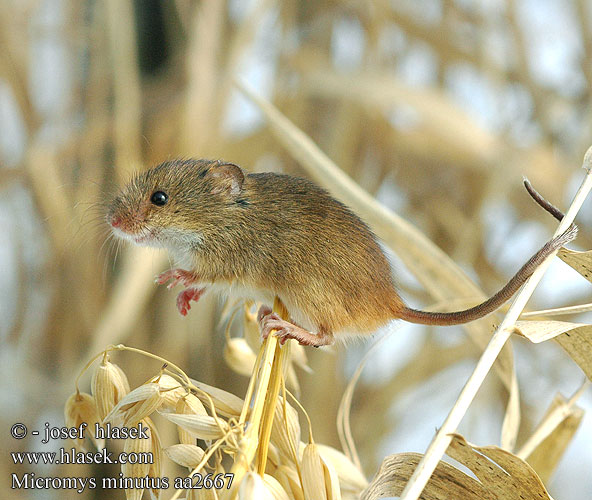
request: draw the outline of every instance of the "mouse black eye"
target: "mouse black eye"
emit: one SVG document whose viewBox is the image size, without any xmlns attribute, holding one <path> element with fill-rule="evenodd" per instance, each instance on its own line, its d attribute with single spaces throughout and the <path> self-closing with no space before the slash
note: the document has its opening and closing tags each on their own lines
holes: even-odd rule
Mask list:
<svg viewBox="0 0 592 500">
<path fill-rule="evenodd" d="M 162 206 L 166 204 L 168 200 L 168 196 L 165 192 L 161 191 L 157 191 L 152 194 L 152 195 L 150 199 L 151 203 L 152 203 L 158 206 Z"/>
</svg>

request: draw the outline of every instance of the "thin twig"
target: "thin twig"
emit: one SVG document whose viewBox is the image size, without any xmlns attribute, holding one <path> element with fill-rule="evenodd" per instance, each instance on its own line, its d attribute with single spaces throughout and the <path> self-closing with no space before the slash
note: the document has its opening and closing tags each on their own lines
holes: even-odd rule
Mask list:
<svg viewBox="0 0 592 500">
<path fill-rule="evenodd" d="M 452 438 L 451 434 L 455 431 L 500 352 L 512 333 L 514 325 L 551 261 L 554 254 L 546 259 L 537 269 L 516 296 L 503 321 L 496 329 L 490 342 L 462 390 L 460 395 L 443 424 L 430 444 L 402 493 L 401 500 L 417 500 L 449 445 Z M 556 230 L 555 235 L 563 233 L 573 222 L 587 195 L 592 188 L 592 146 L 585 154 L 583 167 L 588 171 L 568 211 Z"/>
</svg>

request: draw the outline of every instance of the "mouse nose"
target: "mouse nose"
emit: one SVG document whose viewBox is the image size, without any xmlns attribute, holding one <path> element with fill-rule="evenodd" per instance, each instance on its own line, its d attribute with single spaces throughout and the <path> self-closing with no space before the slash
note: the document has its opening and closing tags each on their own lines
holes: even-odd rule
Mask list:
<svg viewBox="0 0 592 500">
<path fill-rule="evenodd" d="M 117 216 L 113 216 L 111 219 L 110 223 L 112 227 L 119 227 L 121 224 L 121 218 Z"/>
</svg>

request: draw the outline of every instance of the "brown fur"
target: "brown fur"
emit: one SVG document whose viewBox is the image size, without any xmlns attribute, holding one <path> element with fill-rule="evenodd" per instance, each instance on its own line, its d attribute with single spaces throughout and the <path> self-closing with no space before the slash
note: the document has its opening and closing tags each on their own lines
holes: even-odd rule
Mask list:
<svg viewBox="0 0 592 500">
<path fill-rule="evenodd" d="M 281 299 L 295 317 L 303 316 L 321 332 L 372 332 L 395 317 L 427 324 L 451 324 L 470 321 L 491 312 L 509 298 L 547 255 L 575 236 L 575 231 L 549 243 L 514 278 L 512 286 L 507 285 L 483 307 L 452 313 L 430 313 L 407 308 L 396 291 L 389 264 L 374 235 L 367 225 L 347 207 L 312 182 L 305 179 L 274 173 L 246 174 L 235 164 L 206 160 L 174 160 L 159 165 L 135 177 L 114 201 L 108 215 L 108 220 L 119 219 L 121 232 L 147 235 L 148 244 L 167 247 L 178 255 L 190 256 L 192 270 L 205 283 L 235 284 L 246 288 L 267 290 Z M 166 206 L 156 206 L 149 201 L 152 194 L 160 189 L 170 196 Z"/>
</svg>

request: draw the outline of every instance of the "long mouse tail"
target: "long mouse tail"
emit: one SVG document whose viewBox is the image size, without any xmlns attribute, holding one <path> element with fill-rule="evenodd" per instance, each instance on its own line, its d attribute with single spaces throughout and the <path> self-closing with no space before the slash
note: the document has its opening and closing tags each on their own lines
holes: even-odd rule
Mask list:
<svg viewBox="0 0 592 500">
<path fill-rule="evenodd" d="M 418 310 L 406 307 L 398 312 L 398 317 L 408 322 L 433 325 L 452 325 L 466 323 L 480 318 L 496 310 L 512 296 L 533 273 L 538 266 L 551 254 L 575 238 L 578 230 L 576 225 L 572 225 L 558 236 L 549 241 L 527 261 L 500 291 L 484 302 L 468 309 L 454 312 L 431 312 Z M 528 180 L 524 178 L 524 184 L 531 197 L 543 208 L 557 219 L 562 220 L 564 214 L 557 208 L 540 195 L 532 186 Z"/>
</svg>

